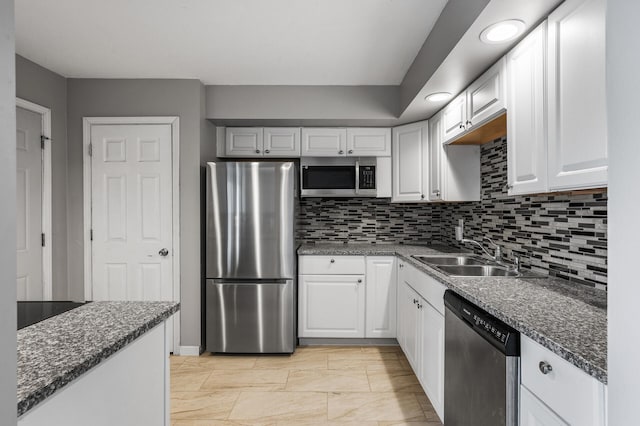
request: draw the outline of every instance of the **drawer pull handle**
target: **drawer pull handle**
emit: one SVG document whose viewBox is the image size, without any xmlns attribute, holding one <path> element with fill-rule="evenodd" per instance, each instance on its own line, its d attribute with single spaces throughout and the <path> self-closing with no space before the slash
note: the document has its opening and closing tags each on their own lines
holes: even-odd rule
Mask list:
<svg viewBox="0 0 640 426">
<path fill-rule="evenodd" d="M 541 373 L 546 375 L 547 374 L 553 371 L 553 369 L 551 365 L 547 362 L 545 361 L 541 361 L 539 364 L 539 369 L 541 372 Z"/>
<path fill-rule="evenodd" d="M 335 259 L 331 259 L 330 262 L 331 263 L 335 263 Z"/>
</svg>

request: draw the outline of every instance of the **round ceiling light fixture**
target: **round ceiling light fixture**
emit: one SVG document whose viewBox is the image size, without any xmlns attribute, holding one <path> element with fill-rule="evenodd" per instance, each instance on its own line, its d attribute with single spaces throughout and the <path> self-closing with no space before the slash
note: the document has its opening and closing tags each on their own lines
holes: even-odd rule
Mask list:
<svg viewBox="0 0 640 426">
<path fill-rule="evenodd" d="M 424 98 L 426 99 L 424 100 L 431 102 L 440 102 L 449 100 L 452 96 L 452 94 L 448 92 L 437 92 L 435 93 L 430 94 Z"/>
<path fill-rule="evenodd" d="M 495 23 L 489 26 L 482 31 L 480 35 L 480 40 L 485 43 L 490 44 L 497 44 L 507 42 L 512 40 L 519 36 L 525 30 L 525 24 L 523 21 L 515 19 L 509 19 L 511 20 L 506 20 Z"/>
</svg>

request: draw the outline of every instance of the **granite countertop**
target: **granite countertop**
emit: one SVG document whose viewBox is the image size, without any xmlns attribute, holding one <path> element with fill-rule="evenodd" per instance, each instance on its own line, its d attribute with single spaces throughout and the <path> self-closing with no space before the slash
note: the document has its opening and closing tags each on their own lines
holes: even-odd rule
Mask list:
<svg viewBox="0 0 640 426">
<path fill-rule="evenodd" d="M 92 302 L 17 331 L 17 414 L 20 416 L 139 337 L 178 311 L 180 305 L 175 302 Z"/>
<path fill-rule="evenodd" d="M 552 277 L 538 278 L 478 277 L 450 277 L 412 258 L 412 255 L 436 254 L 461 252 L 461 250 L 443 246 L 425 246 L 378 244 L 325 244 L 302 244 L 297 253 L 303 255 L 395 255 L 420 270 L 437 279 L 452 290 L 518 330 L 603 383 L 607 384 L 607 329 L 606 292 Z"/>
</svg>

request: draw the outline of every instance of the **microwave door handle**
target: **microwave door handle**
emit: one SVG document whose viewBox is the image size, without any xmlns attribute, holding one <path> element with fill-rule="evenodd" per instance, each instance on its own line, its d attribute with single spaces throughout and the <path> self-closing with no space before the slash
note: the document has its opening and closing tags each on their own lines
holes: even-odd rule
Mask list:
<svg viewBox="0 0 640 426">
<path fill-rule="evenodd" d="M 359 184 L 360 176 L 359 164 L 359 160 L 356 160 L 355 165 L 355 193 L 357 196 L 360 192 Z"/>
</svg>

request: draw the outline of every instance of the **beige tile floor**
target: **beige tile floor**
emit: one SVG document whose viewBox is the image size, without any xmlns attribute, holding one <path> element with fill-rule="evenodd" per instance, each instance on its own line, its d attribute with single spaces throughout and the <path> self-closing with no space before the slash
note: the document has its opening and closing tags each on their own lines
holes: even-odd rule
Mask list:
<svg viewBox="0 0 640 426">
<path fill-rule="evenodd" d="M 399 347 L 316 347 L 299 347 L 292 356 L 235 356 L 206 354 L 199 357 L 171 357 L 171 408 L 172 426 L 283 425 L 338 425 L 389 426 L 394 425 L 441 426 L 439 419 Z"/>
</svg>

